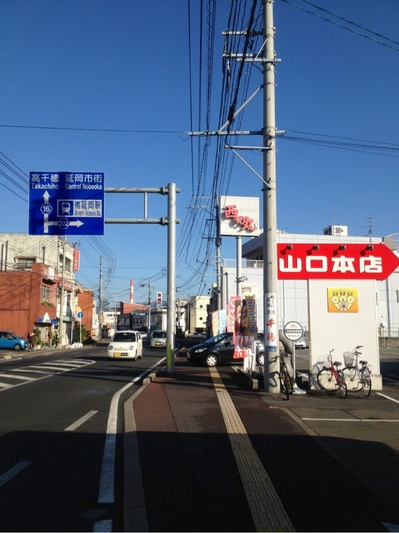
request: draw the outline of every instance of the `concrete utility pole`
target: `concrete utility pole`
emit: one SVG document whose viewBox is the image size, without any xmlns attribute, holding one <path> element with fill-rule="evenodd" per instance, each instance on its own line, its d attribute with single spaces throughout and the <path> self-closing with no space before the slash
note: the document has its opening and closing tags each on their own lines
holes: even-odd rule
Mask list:
<svg viewBox="0 0 399 533">
<path fill-rule="evenodd" d="M 176 326 L 176 186 L 173 182 L 168 184 L 168 241 L 167 256 L 168 260 L 167 285 L 167 369 L 168 373 L 174 372 L 174 349 Z"/>
<path fill-rule="evenodd" d="M 266 184 L 263 189 L 263 208 L 264 242 L 263 246 L 264 264 L 264 318 L 265 348 L 264 387 L 267 392 L 279 392 L 280 387 L 277 375 L 279 371 L 279 335 L 277 305 L 278 299 L 277 250 L 276 184 L 276 136 L 275 113 L 275 66 L 276 60 L 274 46 L 274 37 L 275 31 L 273 19 L 273 0 L 263 0 L 264 8 L 264 23 L 263 78 L 264 88 L 263 153 L 263 177 Z"/>
</svg>

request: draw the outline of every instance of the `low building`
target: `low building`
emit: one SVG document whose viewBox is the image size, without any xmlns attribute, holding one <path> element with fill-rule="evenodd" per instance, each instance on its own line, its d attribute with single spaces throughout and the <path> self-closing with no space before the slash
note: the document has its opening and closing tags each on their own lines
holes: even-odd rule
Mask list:
<svg viewBox="0 0 399 533">
<path fill-rule="evenodd" d="M 243 244 L 242 250 L 241 279 L 237 284 L 237 260 L 223 260 L 222 271 L 222 307 L 226 309 L 230 296 L 254 296 L 257 304 L 258 329 L 263 332 L 263 298 L 264 294 L 263 281 L 263 234 Z M 377 308 L 375 314 L 380 335 L 380 339 L 391 338 L 399 340 L 399 269 L 396 269 L 387 279 L 380 281 L 375 281 L 376 301 Z M 278 300 L 279 324 L 280 330 L 286 321 L 297 321 L 302 325 L 305 331 L 309 328 L 308 289 L 307 280 L 278 280 Z M 325 231 L 324 235 L 291 234 L 282 232 L 277 235 L 277 242 L 295 245 L 295 243 L 311 243 L 315 245 L 325 243 L 336 243 L 342 246 L 346 244 L 363 244 L 367 246 L 382 242 L 399 256 L 399 245 L 398 236 L 391 236 L 383 238 L 371 237 L 358 237 L 343 235 L 338 236 Z"/>
<path fill-rule="evenodd" d="M 24 336 L 36 329 L 40 342 L 49 344 L 53 336 L 58 335 L 62 328 L 63 338 L 59 340 L 64 346 L 72 341 L 77 305 L 77 297 L 75 289 L 75 258 L 78 251 L 74 246 L 65 239 L 58 236 L 52 236 L 17 234 L 0 234 L 0 281 L 2 294 L 0 306 L 0 322 L 5 329 L 7 324 Z"/>
</svg>

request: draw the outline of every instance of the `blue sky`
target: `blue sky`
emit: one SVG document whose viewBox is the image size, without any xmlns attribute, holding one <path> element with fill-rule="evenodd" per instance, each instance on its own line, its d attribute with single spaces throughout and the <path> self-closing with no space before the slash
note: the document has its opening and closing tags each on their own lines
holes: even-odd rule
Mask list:
<svg viewBox="0 0 399 533">
<path fill-rule="evenodd" d="M 201 139 L 188 137 L 187 132 L 205 128 L 207 117 L 212 131 L 220 125 L 219 111 L 223 92 L 223 33 L 228 27 L 229 15 L 240 5 L 239 16 L 246 25 L 252 2 L 211 1 L 212 17 L 200 17 L 199 1 L 177 0 L 0 0 L 0 112 L 0 189 L 2 200 L 0 227 L 3 233 L 24 233 L 28 231 L 28 176 L 30 171 L 104 171 L 107 187 L 160 187 L 174 182 L 180 190 L 177 201 L 177 296 L 207 294 L 215 278 L 212 194 L 262 197 L 260 180 L 231 153 L 223 155 L 223 171 L 219 168 L 217 138 Z M 276 0 L 274 5 L 275 47 L 279 60 L 276 76 L 276 128 L 287 132 L 277 140 L 278 228 L 295 233 L 318 234 L 329 224 L 348 225 L 350 235 L 366 235 L 371 225 L 374 237 L 398 233 L 399 81 L 399 2 L 395 0 L 323 0 Z M 135 302 L 145 302 L 149 291 L 166 293 L 166 228 L 158 225 L 105 225 L 105 236 L 69 238 L 78 242 L 83 255 L 78 280 L 98 292 L 100 255 L 103 266 L 104 292 L 112 302 L 116 291 L 119 299 L 128 299 L 130 278 L 135 281 Z M 138 218 L 144 215 L 142 195 L 106 195 L 105 218 Z M 260 130 L 262 126 L 262 100 L 259 96 L 246 107 L 240 129 Z M 155 218 L 167 215 L 167 197 L 150 195 L 148 199 L 148 217 Z M 243 76 L 251 93 L 262 82 L 259 68 L 246 64 Z M 225 237 L 222 243 L 221 258 L 235 258 L 235 239 Z M 242 154 L 253 168 L 262 173 L 262 160 L 259 150 Z M 261 146 L 261 137 L 240 138 L 238 144 Z M 207 108 L 207 95 L 212 97 Z"/>
</svg>

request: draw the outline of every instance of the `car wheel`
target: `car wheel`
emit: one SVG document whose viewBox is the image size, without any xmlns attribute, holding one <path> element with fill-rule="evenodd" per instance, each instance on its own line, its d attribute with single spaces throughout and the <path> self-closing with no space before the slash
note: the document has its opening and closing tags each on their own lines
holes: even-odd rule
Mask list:
<svg viewBox="0 0 399 533">
<path fill-rule="evenodd" d="M 14 350 L 18 351 L 21 350 L 21 345 L 19 344 L 15 344 L 14 349 Z"/>
<path fill-rule="evenodd" d="M 263 366 L 264 366 L 264 352 L 260 352 L 257 356 L 257 359 L 258 365 Z"/>
<path fill-rule="evenodd" d="M 208 356 L 207 354 L 205 361 L 207 366 L 209 367 L 213 367 L 217 366 L 218 362 L 218 357 L 214 354 L 209 354 Z"/>
</svg>

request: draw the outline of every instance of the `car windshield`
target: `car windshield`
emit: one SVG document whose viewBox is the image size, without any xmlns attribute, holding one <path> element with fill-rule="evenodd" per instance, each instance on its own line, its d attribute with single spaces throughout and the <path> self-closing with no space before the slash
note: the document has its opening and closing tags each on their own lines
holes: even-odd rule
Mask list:
<svg viewBox="0 0 399 533">
<path fill-rule="evenodd" d="M 115 341 L 113 342 L 134 342 L 136 341 L 136 337 L 135 333 L 129 332 L 120 332 L 116 333 L 113 340 Z"/>
<path fill-rule="evenodd" d="M 231 333 L 221 333 L 205 341 L 204 344 L 214 344 L 226 339 L 233 336 L 232 335 Z"/>
<path fill-rule="evenodd" d="M 154 339 L 155 338 L 162 338 L 162 339 L 166 338 L 166 331 L 154 331 L 152 335 Z"/>
</svg>

